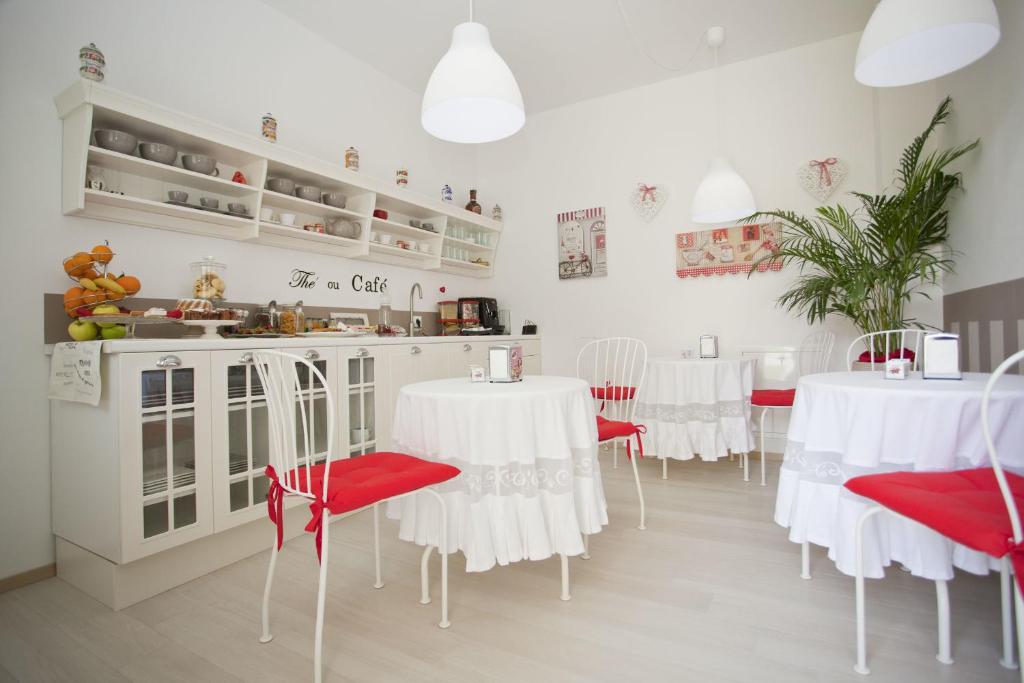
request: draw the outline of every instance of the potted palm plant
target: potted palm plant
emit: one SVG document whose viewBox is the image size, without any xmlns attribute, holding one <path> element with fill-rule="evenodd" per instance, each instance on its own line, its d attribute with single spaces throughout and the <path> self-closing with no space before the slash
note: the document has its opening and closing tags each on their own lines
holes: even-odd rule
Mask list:
<svg viewBox="0 0 1024 683">
<path fill-rule="evenodd" d="M 907 316 L 906 305 L 915 295 L 928 297 L 925 286 L 936 283 L 942 273 L 952 271 L 954 264 L 947 242 L 949 235 L 947 197 L 963 184 L 959 172 L 946 172 L 947 166 L 979 145 L 978 140 L 947 149 L 923 153 L 929 137 L 950 115 L 952 101 L 948 96 L 939 106 L 926 129 L 903 151 L 890 194 L 853 193 L 860 205 L 852 211 L 841 205 L 819 207 L 811 218 L 786 210 L 763 211 L 746 218 L 747 223 L 773 219 L 783 226 L 776 251 L 758 260 L 749 273 L 759 272 L 756 266 L 765 263 L 798 264 L 800 275 L 776 303 L 783 308 L 801 314 L 812 324 L 834 314 L 847 318 L 863 333 L 922 326 L 916 319 Z M 881 353 L 885 340 L 878 338 L 880 346 L 872 351 Z"/>
</svg>

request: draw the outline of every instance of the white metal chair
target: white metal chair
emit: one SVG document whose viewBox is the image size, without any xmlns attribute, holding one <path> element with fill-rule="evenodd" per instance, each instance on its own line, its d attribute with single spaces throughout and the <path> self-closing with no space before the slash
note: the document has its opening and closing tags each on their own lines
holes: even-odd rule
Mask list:
<svg viewBox="0 0 1024 683">
<path fill-rule="evenodd" d="M 879 369 L 884 369 L 886 360 L 906 358 L 911 361 L 911 370 L 919 370 L 922 340 L 927 331 L 920 329 L 896 329 L 869 333 L 856 338 L 849 346 L 847 352 L 847 369 L 852 371 L 854 362 L 865 362 L 869 364 L 871 370 L 876 370 L 876 364 L 880 365 Z M 863 348 L 864 352 L 855 359 L 852 355 L 857 348 Z M 907 344 L 908 339 L 913 341 L 913 347 L 908 349 Z M 868 360 L 861 360 L 866 355 Z M 912 355 L 906 352 L 912 350 Z"/>
<path fill-rule="evenodd" d="M 835 333 L 823 330 L 811 334 L 804 338 L 799 349 L 797 363 L 799 376 L 821 373 L 827 371 L 835 342 Z M 766 486 L 765 423 L 765 417 L 772 409 L 791 409 L 794 403 L 796 388 L 790 389 L 754 389 L 751 398 L 751 407 L 762 408 L 759 424 L 761 485 Z M 749 481 L 748 459 L 745 453 L 743 457 L 744 481 Z"/>
<path fill-rule="evenodd" d="M 253 351 L 252 360 L 263 388 L 268 411 L 270 456 L 267 474 L 270 484 L 268 496 L 268 514 L 277 527 L 272 549 L 262 604 L 262 643 L 270 642 L 269 605 L 276 561 L 283 541 L 283 499 L 291 494 L 310 500 L 313 517 L 305 530 L 316 533 L 316 546 L 320 563 L 314 650 L 314 682 L 322 681 L 322 644 L 331 517 L 352 514 L 373 507 L 375 588 L 382 588 L 379 536 L 378 503 L 426 491 L 437 499 L 440 510 L 441 599 L 441 628 L 448 628 L 447 552 L 447 518 L 444 500 L 430 486 L 458 476 L 459 470 L 449 465 L 430 462 L 399 453 L 373 453 L 353 458 L 332 459 L 335 406 L 327 380 L 311 361 L 278 350 Z M 326 456 L 316 462 L 312 445 L 315 425 L 313 414 L 313 392 L 301 381 L 298 369 L 302 367 L 322 385 L 327 411 Z M 421 560 L 421 604 L 429 603 L 428 562 L 432 547 L 427 545 Z"/>
<path fill-rule="evenodd" d="M 981 408 L 982 429 L 991 467 L 949 472 L 896 472 L 855 477 L 844 484 L 848 489 L 877 503 L 861 513 L 856 526 L 856 620 L 857 660 L 854 668 L 858 673 L 867 674 L 864 584 L 864 527 L 872 517 L 883 511 L 920 523 L 960 544 L 1001 560 L 1002 666 L 1017 669 L 1013 648 L 1013 609 L 1011 605 L 1011 563 L 1016 576 L 1013 592 L 1016 614 L 1018 648 L 1024 652 L 1024 604 L 1021 593 L 1024 582 L 1024 535 L 1021 523 L 1021 510 L 1024 506 L 1024 477 L 1005 473 L 998 459 L 991 432 L 989 405 L 993 389 L 1001 376 L 1012 366 L 1024 359 L 1024 349 L 1005 360 L 991 376 L 985 387 Z M 950 637 L 950 613 L 947 580 L 936 580 L 939 645 L 937 659 L 944 664 L 952 664 Z M 1024 667 L 1020 677 L 1024 683 Z"/>
<path fill-rule="evenodd" d="M 627 452 L 633 471 L 640 507 L 640 520 L 639 529 L 645 529 L 645 504 L 637 467 L 636 459 L 632 457 L 631 439 L 636 439 L 637 453 L 642 458 L 643 450 L 641 435 L 647 430 L 641 425 L 635 425 L 632 420 L 646 373 L 647 361 L 647 348 L 643 341 L 627 337 L 613 337 L 590 341 L 582 347 L 577 358 L 577 376 L 589 383 L 592 395 L 597 403 L 599 442 L 611 442 L 613 451 L 613 467 L 617 467 L 618 440 L 625 440 Z"/>
</svg>

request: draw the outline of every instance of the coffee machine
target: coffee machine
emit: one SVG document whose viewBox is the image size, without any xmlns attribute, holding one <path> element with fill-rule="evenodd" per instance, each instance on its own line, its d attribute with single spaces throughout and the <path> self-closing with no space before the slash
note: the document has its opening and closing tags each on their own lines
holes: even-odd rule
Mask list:
<svg viewBox="0 0 1024 683">
<path fill-rule="evenodd" d="M 468 297 L 458 299 L 458 313 L 462 335 L 499 335 L 505 332 L 499 321 L 498 307 L 495 299 L 480 297 Z"/>
</svg>

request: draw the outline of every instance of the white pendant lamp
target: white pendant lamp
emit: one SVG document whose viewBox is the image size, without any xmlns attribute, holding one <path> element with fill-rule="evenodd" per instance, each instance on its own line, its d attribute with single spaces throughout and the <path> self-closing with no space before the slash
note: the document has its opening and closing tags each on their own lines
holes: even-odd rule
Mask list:
<svg viewBox="0 0 1024 683">
<path fill-rule="evenodd" d="M 421 121 L 423 128 L 432 135 L 447 141 L 462 143 L 480 143 L 498 140 L 513 135 L 525 124 L 525 112 L 521 94 L 514 76 L 506 63 L 491 45 L 488 28 L 473 21 L 473 4 L 470 0 L 470 21 L 457 25 L 453 31 L 451 46 L 435 67 L 428 82 L 422 102 Z"/>
<path fill-rule="evenodd" d="M 755 213 L 756 209 L 753 194 L 749 186 L 733 168 L 725 156 L 720 155 L 712 159 L 707 172 L 696 190 L 691 207 L 691 219 L 697 223 L 725 223 L 732 222 Z M 708 45 L 714 50 L 715 79 L 716 135 L 719 151 L 721 146 L 719 99 L 718 94 L 718 49 L 725 41 L 725 27 L 710 27 L 706 33 Z"/>
<path fill-rule="evenodd" d="M 870 18 L 861 38 L 856 58 L 855 79 L 868 86 L 881 87 L 903 86 L 933 79 L 963 68 L 988 53 L 1000 40 L 1000 24 L 993 0 L 881 0 Z"/>
</svg>

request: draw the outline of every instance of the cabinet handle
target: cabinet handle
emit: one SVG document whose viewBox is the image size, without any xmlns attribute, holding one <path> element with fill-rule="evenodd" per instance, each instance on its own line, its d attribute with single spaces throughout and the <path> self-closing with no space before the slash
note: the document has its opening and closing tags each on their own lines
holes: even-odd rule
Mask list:
<svg viewBox="0 0 1024 683">
<path fill-rule="evenodd" d="M 468 343 L 463 345 L 463 351 L 465 352 L 469 352 L 472 350 L 472 346 Z"/>
<path fill-rule="evenodd" d="M 253 361 L 253 354 L 250 352 L 246 352 L 239 358 L 238 363 L 241 364 L 251 364 Z"/>
<path fill-rule="evenodd" d="M 357 357 L 365 357 L 369 355 L 369 353 L 367 349 L 363 348 L 359 348 L 355 353 L 356 358 Z"/>
<path fill-rule="evenodd" d="M 315 350 L 308 350 L 304 356 L 306 360 L 311 361 L 316 360 L 320 358 L 320 354 Z"/>
<path fill-rule="evenodd" d="M 156 366 L 159 368 L 178 367 L 182 365 L 182 361 L 178 356 L 172 355 L 166 355 L 168 356 L 163 356 L 156 361 Z"/>
<path fill-rule="evenodd" d="M 412 346 L 410 350 L 410 353 L 414 355 L 417 354 L 421 353 L 421 348 L 417 346 Z"/>
</svg>

